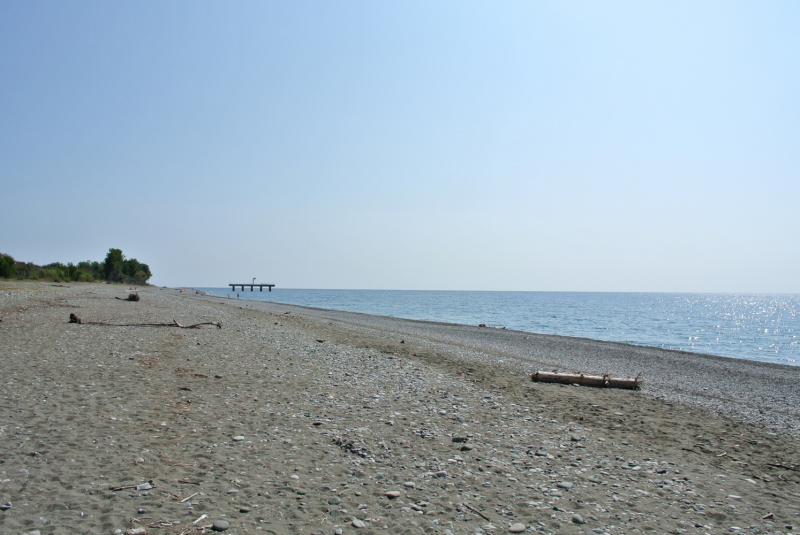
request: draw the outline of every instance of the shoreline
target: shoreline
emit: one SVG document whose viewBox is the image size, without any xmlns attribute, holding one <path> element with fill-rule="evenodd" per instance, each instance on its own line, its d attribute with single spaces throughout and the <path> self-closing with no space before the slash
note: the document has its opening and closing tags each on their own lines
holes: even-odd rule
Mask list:
<svg viewBox="0 0 800 535">
<path fill-rule="evenodd" d="M 140 290 L 140 302 L 123 301 L 127 289 L 105 285 L 0 284 L 0 506 L 0 532 L 57 535 L 77 532 L 109 535 L 143 527 L 147 534 L 206 535 L 214 521 L 226 522 L 228 534 L 327 534 L 497 535 L 512 532 L 554 534 L 747 533 L 789 534 L 800 530 L 800 441 L 785 428 L 777 436 L 764 426 L 693 404 L 694 397 L 654 371 L 641 392 L 535 383 L 530 380 L 531 367 L 556 362 L 562 370 L 590 361 L 611 371 L 640 364 L 663 370 L 649 348 L 492 329 L 430 323 L 269 303 L 255 304 L 150 287 Z M 702 393 L 703 381 L 723 385 L 737 377 L 726 360 L 704 359 L 702 374 L 678 370 Z M 120 324 L 221 321 L 223 328 L 134 327 L 67 323 L 70 312 L 90 321 Z M 717 401 L 727 407 L 738 403 L 736 390 Z M 759 364 L 745 371 L 756 375 L 776 369 Z M 778 411 L 775 418 L 796 419 L 796 413 Z M 792 395 L 780 382 L 774 395 Z"/>
<path fill-rule="evenodd" d="M 701 323 L 696 326 L 705 338 L 702 342 L 691 342 L 695 326 L 678 321 L 677 330 L 690 337 L 689 343 L 683 335 L 681 340 L 675 340 L 675 327 L 667 329 L 671 321 L 663 316 L 656 321 L 660 326 L 665 320 L 661 331 L 653 322 L 647 325 L 629 324 L 624 327 L 618 326 L 613 337 L 608 336 L 605 327 L 598 330 L 599 324 L 590 322 L 582 323 L 582 327 L 560 328 L 548 320 L 536 321 L 516 321 L 511 316 L 495 319 L 497 326 L 537 334 L 545 334 L 605 341 L 699 354 L 720 356 L 760 362 L 768 362 L 800 367 L 800 363 L 797 358 L 792 358 L 797 349 L 791 345 L 791 338 L 786 338 L 786 325 L 777 330 L 784 333 L 781 339 L 749 339 L 760 334 L 751 331 L 720 338 L 714 343 L 714 336 L 709 337 L 709 325 Z M 473 325 L 486 322 L 486 317 L 497 311 L 488 310 L 486 315 L 455 314 L 443 320 L 441 314 L 433 314 L 434 310 L 424 309 L 423 314 L 418 310 L 412 314 L 429 317 L 407 317 L 391 314 L 409 312 L 391 298 L 388 306 L 378 306 L 373 303 L 356 298 L 352 302 L 320 300 L 317 294 L 330 292 L 336 294 L 336 290 L 298 290 L 302 292 L 311 292 L 311 296 L 303 300 L 299 295 L 284 295 L 283 298 L 321 303 L 316 305 L 281 301 L 270 301 L 301 306 L 322 307 L 335 306 L 331 310 L 379 315 L 404 319 Z M 660 294 L 635 292 L 625 294 L 598 292 L 593 293 L 576 292 L 576 294 L 651 296 Z M 600 317 L 604 316 L 603 310 L 595 310 L 599 303 L 593 301 L 586 304 L 589 308 L 586 313 Z M 203 288 L 213 297 L 225 298 L 227 292 L 217 288 Z M 749 294 L 686 294 L 702 298 L 715 296 L 742 297 Z M 243 292 L 242 299 L 248 302 L 260 302 L 258 293 L 251 301 L 249 292 Z M 797 298 L 794 294 L 769 294 L 776 298 Z M 644 329 L 640 336 L 629 336 L 624 333 Z M 777 351 L 771 352 L 770 348 L 776 344 L 781 347 L 780 358 Z M 752 294 L 755 298 L 767 298 L 768 294 Z M 557 308 L 565 304 L 557 301 L 549 304 Z M 768 331 L 777 332 L 774 325 L 766 325 Z M 684 294 L 671 293 L 664 293 L 665 298 Z M 581 321 L 576 318 L 565 317 L 567 322 Z M 687 309 L 682 311 L 694 317 L 696 313 Z M 555 295 L 567 295 L 571 292 L 551 292 Z M 725 324 L 713 326 L 717 328 L 733 328 Z M 486 293 L 500 294 L 504 292 L 473 292 L 477 294 Z M 357 295 L 370 291 L 352 291 Z M 419 292 L 434 294 L 449 292 Z M 450 309 L 444 308 L 445 318 Z M 526 315 L 527 310 L 520 310 L 520 314 Z M 458 295 L 471 292 L 452 292 Z M 518 294 L 526 292 L 505 292 L 511 294 Z M 401 294 L 415 292 L 397 291 Z M 374 291 L 379 294 L 392 292 Z M 715 336 L 722 336 L 722 331 Z"/>
<path fill-rule="evenodd" d="M 634 377 L 641 371 L 644 380 L 642 393 L 650 397 L 690 405 L 759 424 L 773 432 L 800 435 L 800 366 L 759 361 L 601 340 L 503 329 L 484 328 L 461 324 L 401 318 L 265 301 L 245 301 L 208 295 L 193 297 L 269 312 L 291 310 L 306 317 L 335 322 L 338 329 L 376 336 L 382 331 L 417 339 L 429 345 L 454 345 L 462 348 L 455 357 L 466 362 L 485 360 L 481 354 L 489 354 L 506 360 L 505 365 L 529 376 L 536 366 L 574 373 L 600 374 L 608 373 L 621 377 Z"/>
</svg>

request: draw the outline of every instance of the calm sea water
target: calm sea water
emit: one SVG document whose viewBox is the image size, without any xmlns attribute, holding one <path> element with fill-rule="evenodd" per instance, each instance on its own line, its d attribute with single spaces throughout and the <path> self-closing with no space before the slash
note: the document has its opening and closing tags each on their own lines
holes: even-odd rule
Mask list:
<svg viewBox="0 0 800 535">
<path fill-rule="evenodd" d="M 238 291 L 241 299 L 269 301 L 405 318 L 476 325 L 480 323 L 536 333 L 554 334 L 628 343 L 800 366 L 800 295 L 623 293 L 436 291 L 328 290 L 275 289 L 271 292 Z M 227 288 L 201 288 L 213 296 L 237 296 Z"/>
</svg>

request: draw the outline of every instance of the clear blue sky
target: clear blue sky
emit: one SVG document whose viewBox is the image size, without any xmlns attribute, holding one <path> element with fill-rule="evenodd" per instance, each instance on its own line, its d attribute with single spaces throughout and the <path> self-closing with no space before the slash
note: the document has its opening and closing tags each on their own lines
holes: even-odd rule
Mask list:
<svg viewBox="0 0 800 535">
<path fill-rule="evenodd" d="M 334 288 L 632 291 L 800 292 L 800 4 L 796 2 L 248 2 L 5 2 L 0 3 L 0 250 L 22 260 L 44 263 L 102 259 L 110 246 L 151 265 L 157 285 L 222 286 L 254 277 L 286 288 Z"/>
</svg>

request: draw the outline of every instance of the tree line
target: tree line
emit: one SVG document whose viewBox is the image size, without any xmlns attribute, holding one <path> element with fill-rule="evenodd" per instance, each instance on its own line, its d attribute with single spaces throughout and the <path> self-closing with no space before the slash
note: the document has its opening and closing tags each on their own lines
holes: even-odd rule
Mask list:
<svg viewBox="0 0 800 535">
<path fill-rule="evenodd" d="M 126 258 L 120 249 L 110 248 L 103 262 L 93 261 L 81 261 L 77 265 L 72 263 L 64 264 L 57 262 L 42 266 L 27 262 L 17 261 L 10 255 L 0 253 L 0 278 L 14 278 L 22 280 L 46 280 L 58 282 L 75 281 L 85 282 L 98 281 L 103 281 L 133 284 L 145 284 L 152 277 L 152 273 L 148 265 L 140 262 L 134 258 Z"/>
</svg>

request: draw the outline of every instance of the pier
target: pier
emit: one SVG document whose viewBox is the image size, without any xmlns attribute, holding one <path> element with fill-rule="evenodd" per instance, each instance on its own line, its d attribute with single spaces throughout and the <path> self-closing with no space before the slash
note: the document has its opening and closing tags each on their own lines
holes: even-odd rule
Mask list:
<svg viewBox="0 0 800 535">
<path fill-rule="evenodd" d="M 246 286 L 250 287 L 251 291 L 254 291 L 254 286 L 258 286 L 263 293 L 263 287 L 268 287 L 268 291 L 272 292 L 271 291 L 275 284 L 248 283 L 232 283 L 228 285 L 231 286 L 233 291 L 235 291 L 237 287 L 241 286 L 243 292 Z"/>
</svg>

